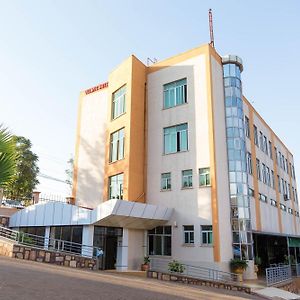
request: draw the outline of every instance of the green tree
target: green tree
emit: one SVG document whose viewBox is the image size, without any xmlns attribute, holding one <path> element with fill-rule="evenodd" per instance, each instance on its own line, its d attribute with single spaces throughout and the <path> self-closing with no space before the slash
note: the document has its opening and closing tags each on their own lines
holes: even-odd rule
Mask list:
<svg viewBox="0 0 300 300">
<path fill-rule="evenodd" d="M 15 174 L 16 168 L 16 157 L 15 144 L 13 138 L 13 137 L 6 128 L 4 128 L 0 123 L 0 189 L 2 189 L 6 187 L 12 179 L 14 174 Z"/>
<path fill-rule="evenodd" d="M 28 198 L 32 196 L 32 192 L 35 187 L 39 182 L 37 178 L 39 171 L 38 164 L 38 156 L 34 153 L 31 150 L 32 145 L 30 140 L 24 137 L 20 136 L 14 136 L 13 140 L 15 144 L 15 148 L 18 156 L 17 161 L 16 171 L 13 176 L 12 179 L 5 189 L 4 193 L 7 198 L 12 199 L 17 199 Z"/>
</svg>

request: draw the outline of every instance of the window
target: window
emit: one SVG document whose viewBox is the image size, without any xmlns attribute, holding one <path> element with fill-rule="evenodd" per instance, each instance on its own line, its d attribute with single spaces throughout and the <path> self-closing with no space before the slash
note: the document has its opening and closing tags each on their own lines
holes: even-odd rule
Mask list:
<svg viewBox="0 0 300 300">
<path fill-rule="evenodd" d="M 163 105 L 164 109 L 169 108 L 186 103 L 187 103 L 187 79 L 183 79 L 167 84 L 164 85 L 164 94 Z"/>
<path fill-rule="evenodd" d="M 166 128 L 164 128 L 164 154 L 174 153 L 178 152 L 187 151 L 188 149 L 188 127 L 187 123 L 175 126 Z"/>
<path fill-rule="evenodd" d="M 298 217 L 299 217 L 299 212 L 297 211 L 295 211 L 295 216 Z"/>
<path fill-rule="evenodd" d="M 277 207 L 277 201 L 273 199 L 270 199 L 270 204 L 275 207 Z"/>
<path fill-rule="evenodd" d="M 295 178 L 295 170 L 293 165 L 292 167 L 292 176 L 294 180 Z"/>
<path fill-rule="evenodd" d="M 275 187 L 275 183 L 274 172 L 275 171 L 271 170 L 271 186 L 274 190 Z"/>
<path fill-rule="evenodd" d="M 293 209 L 292 208 L 288 208 L 288 213 L 293 214 Z"/>
<path fill-rule="evenodd" d="M 201 226 L 202 238 L 202 244 L 205 245 L 212 245 L 213 241 L 213 238 L 212 225 L 203 225 Z"/>
<path fill-rule="evenodd" d="M 279 175 L 277 175 L 278 185 L 278 190 L 280 194 L 281 192 L 281 184 Z"/>
<path fill-rule="evenodd" d="M 295 195 L 296 203 L 298 203 L 298 199 L 297 190 L 295 188 Z"/>
<path fill-rule="evenodd" d="M 287 191 L 287 196 L 289 200 L 291 199 L 291 195 L 290 194 L 291 188 L 290 184 L 288 184 Z"/>
<path fill-rule="evenodd" d="M 182 171 L 182 188 L 188 188 L 193 186 L 192 170 L 186 170 Z"/>
<path fill-rule="evenodd" d="M 165 173 L 161 174 L 161 190 L 164 191 L 171 190 L 171 173 Z"/>
<path fill-rule="evenodd" d="M 187 244 L 194 244 L 194 226 L 192 225 L 185 225 L 183 226 L 184 234 L 184 243 Z"/>
<path fill-rule="evenodd" d="M 259 134 L 260 132 L 259 138 L 260 148 L 263 152 L 264 150 L 263 135 L 263 134 L 260 130 Z"/>
<path fill-rule="evenodd" d="M 172 231 L 171 226 L 160 226 L 148 231 L 148 254 L 151 255 L 156 255 L 171 256 L 171 241 Z"/>
<path fill-rule="evenodd" d="M 264 136 L 263 141 L 263 150 L 268 156 L 268 141 L 266 136 Z"/>
<path fill-rule="evenodd" d="M 265 183 L 267 183 L 266 170 L 266 166 L 263 162 L 262 165 L 262 175 L 263 183 L 267 184 Z"/>
<path fill-rule="evenodd" d="M 247 170 L 250 175 L 252 175 L 253 171 L 252 170 L 252 157 L 250 152 L 247 152 Z"/>
<path fill-rule="evenodd" d="M 112 106 L 112 119 L 114 119 L 121 115 L 125 113 L 126 109 L 125 104 L 126 106 L 126 99 L 125 101 L 126 91 L 126 86 L 123 86 L 115 92 L 113 93 Z"/>
<path fill-rule="evenodd" d="M 266 184 L 269 186 L 271 186 L 271 180 L 270 171 L 269 167 L 266 167 Z"/>
<path fill-rule="evenodd" d="M 109 199 L 123 199 L 123 173 L 119 174 L 109 177 Z"/>
<path fill-rule="evenodd" d="M 258 180 L 261 180 L 261 174 L 260 167 L 260 163 L 259 159 L 256 159 L 256 168 L 257 176 Z"/>
<path fill-rule="evenodd" d="M 246 137 L 250 138 L 250 132 L 249 123 L 249 119 L 246 115 L 245 117 L 245 133 Z"/>
<path fill-rule="evenodd" d="M 263 194 L 259 193 L 259 200 L 261 200 L 263 202 L 267 203 L 267 196 Z"/>
<path fill-rule="evenodd" d="M 272 143 L 273 142 L 269 141 L 269 155 L 272 160 L 273 158 L 272 147 Z"/>
<path fill-rule="evenodd" d="M 200 168 L 199 171 L 199 184 L 200 188 L 202 186 L 210 186 L 211 183 L 210 178 L 210 168 Z"/>
<path fill-rule="evenodd" d="M 279 161 L 277 148 L 275 146 L 274 148 L 276 157 L 276 161 L 277 165 L 279 165 Z"/>
<path fill-rule="evenodd" d="M 294 202 L 295 202 L 295 191 L 293 186 L 292 188 L 292 194 Z"/>
<path fill-rule="evenodd" d="M 286 205 L 285 205 L 281 203 L 280 204 L 280 209 L 284 211 L 288 210 L 286 209 Z"/>
<path fill-rule="evenodd" d="M 280 151 L 278 152 L 279 160 L 279 166 L 282 167 L 282 156 Z"/>
<path fill-rule="evenodd" d="M 254 124 L 253 127 L 254 137 L 254 141 L 255 145 L 259 146 L 258 145 L 258 131 L 256 126 Z"/>
<path fill-rule="evenodd" d="M 124 128 L 121 129 L 111 134 L 110 139 L 110 162 L 114 162 L 118 160 L 120 160 L 124 158 Z"/>
<path fill-rule="evenodd" d="M 286 167 L 286 171 L 289 175 L 288 161 L 286 158 L 285 163 Z"/>
<path fill-rule="evenodd" d="M 254 190 L 253 189 L 249 187 L 248 190 L 249 197 L 254 197 Z"/>
</svg>

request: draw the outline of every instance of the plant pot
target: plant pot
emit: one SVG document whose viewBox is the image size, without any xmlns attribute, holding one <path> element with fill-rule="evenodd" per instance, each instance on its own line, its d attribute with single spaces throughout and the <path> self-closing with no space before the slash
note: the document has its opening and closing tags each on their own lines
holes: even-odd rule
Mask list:
<svg viewBox="0 0 300 300">
<path fill-rule="evenodd" d="M 233 269 L 233 273 L 238 274 L 243 274 L 244 270 L 244 268 L 238 267 L 237 267 Z"/>
<path fill-rule="evenodd" d="M 141 270 L 144 271 L 148 271 L 149 269 L 149 264 L 142 264 L 141 266 Z"/>
</svg>

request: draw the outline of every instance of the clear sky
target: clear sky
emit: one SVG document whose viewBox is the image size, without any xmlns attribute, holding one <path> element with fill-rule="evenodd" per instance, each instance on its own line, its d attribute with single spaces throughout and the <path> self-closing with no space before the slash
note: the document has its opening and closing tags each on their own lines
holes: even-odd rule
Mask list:
<svg viewBox="0 0 300 300">
<path fill-rule="evenodd" d="M 10 128 L 13 133 L 27 137 L 32 141 L 34 151 L 39 155 L 41 172 L 50 176 L 62 179 L 66 178 L 64 171 L 67 167 L 66 161 L 74 154 L 76 121 L 79 91 L 107 80 L 107 74 L 132 53 L 145 62 L 148 56 L 160 60 L 209 42 L 208 19 L 208 9 L 213 8 L 215 40 L 216 49 L 222 56 L 229 53 L 239 55 L 244 61 L 244 70 L 242 74 L 244 94 L 295 155 L 296 171 L 300 176 L 300 101 L 299 97 L 300 75 L 300 1 L 256 0 L 249 1 L 159 0 L 112 0 L 108 1 L 96 0 L 12 0 L 0 0 L 0 121 Z M 63 184 L 41 178 L 40 191 L 53 194 L 64 194 L 68 191 Z"/>
</svg>

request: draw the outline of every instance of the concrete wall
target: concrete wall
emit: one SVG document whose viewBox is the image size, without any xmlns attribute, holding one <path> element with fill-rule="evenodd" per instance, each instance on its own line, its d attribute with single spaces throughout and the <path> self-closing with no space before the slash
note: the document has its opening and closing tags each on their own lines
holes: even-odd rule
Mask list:
<svg viewBox="0 0 300 300">
<path fill-rule="evenodd" d="M 92 208 L 103 202 L 104 175 L 105 153 L 108 103 L 108 96 L 107 89 L 102 89 L 86 95 L 82 92 L 80 97 L 79 114 L 78 122 L 79 130 L 77 138 L 77 143 L 78 153 L 76 158 L 75 156 L 75 167 L 77 170 L 77 179 L 75 183 L 76 187 L 76 205 Z"/>
<path fill-rule="evenodd" d="M 199 188 L 198 175 L 198 169 L 204 167 L 210 167 L 210 161 L 207 104 L 207 88 L 205 55 L 200 55 L 195 57 L 159 70 L 148 75 L 148 92 L 147 96 L 148 108 L 148 135 L 147 184 L 147 203 L 171 207 L 175 209 L 172 219 L 168 224 L 172 226 L 172 258 L 195 264 L 205 264 L 213 262 L 213 247 L 202 246 L 200 238 L 200 225 L 212 225 L 211 200 L 211 187 Z M 185 152 L 163 155 L 163 128 L 188 122 L 188 131 L 189 149 Z M 188 97 L 188 103 L 168 109 L 163 109 L 163 85 L 187 77 Z M 193 169 L 193 189 L 181 189 L 181 171 L 187 169 Z M 193 246 L 183 244 L 183 225 L 194 225 L 195 233 L 195 242 Z M 172 191 L 161 191 L 160 186 L 161 173 L 171 172 Z"/>
<path fill-rule="evenodd" d="M 299 217 L 284 211 L 277 207 L 272 206 L 270 203 L 270 199 L 276 200 L 278 205 L 281 203 L 286 205 L 287 209 L 290 208 L 299 212 L 299 205 L 292 199 L 288 201 L 284 201 L 283 194 L 276 192 L 277 186 L 277 174 L 286 181 L 293 187 L 297 187 L 295 180 L 290 177 L 280 166 L 276 165 L 276 157 L 273 149 L 273 159 L 270 158 L 270 155 L 265 154 L 259 147 L 255 146 L 256 151 L 255 156 L 251 150 L 251 140 L 246 137 L 246 143 L 247 151 L 252 152 L 253 172 L 256 172 L 256 157 L 260 160 L 262 172 L 262 163 L 264 163 L 269 169 L 274 171 L 275 181 L 275 189 L 258 180 L 258 193 L 261 193 L 267 196 L 267 203 L 260 201 L 257 202 L 259 206 L 260 218 L 257 214 L 256 202 L 254 197 L 252 197 L 250 202 L 251 208 L 251 218 L 252 228 L 255 230 L 259 230 L 257 227 L 257 223 L 261 223 L 261 227 L 260 231 L 268 233 L 280 233 L 292 235 L 298 235 L 300 232 L 300 224 Z M 258 140 L 260 135 L 260 130 L 268 140 L 272 142 L 272 147 L 276 147 L 293 165 L 293 157 L 289 152 L 286 147 L 279 139 L 265 122 L 258 114 L 248 102 L 244 100 L 244 113 L 249 119 L 250 111 L 251 109 L 253 112 L 253 122 L 258 130 Z M 254 189 L 255 185 L 255 181 L 254 176 L 249 175 L 249 187 Z M 253 139 L 253 127 L 250 127 L 250 131 L 251 139 Z"/>
</svg>

